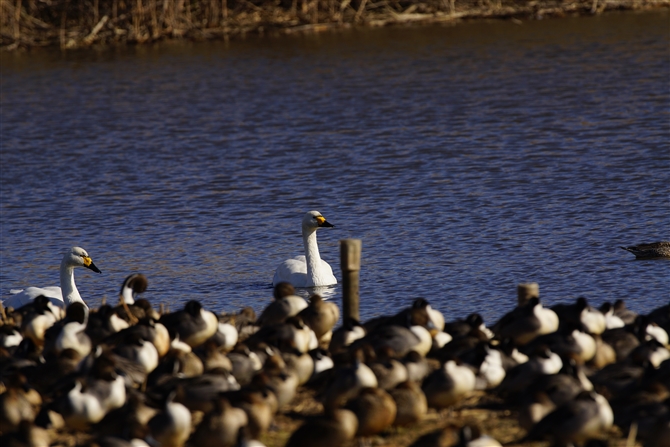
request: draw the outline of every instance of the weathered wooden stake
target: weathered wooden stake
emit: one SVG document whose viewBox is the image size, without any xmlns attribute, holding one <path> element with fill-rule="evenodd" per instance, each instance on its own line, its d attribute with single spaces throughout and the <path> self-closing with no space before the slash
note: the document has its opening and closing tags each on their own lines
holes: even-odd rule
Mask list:
<svg viewBox="0 0 670 447">
<path fill-rule="evenodd" d="M 362 243 L 361 239 L 344 239 L 340 241 L 341 265 L 342 274 L 343 312 L 343 321 L 354 319 L 360 322 L 359 303 L 359 276 L 361 255 Z"/>
<path fill-rule="evenodd" d="M 518 305 L 521 306 L 523 305 L 532 298 L 535 297 L 539 298 L 539 283 L 524 283 L 518 284 L 517 288 L 518 298 Z"/>
</svg>

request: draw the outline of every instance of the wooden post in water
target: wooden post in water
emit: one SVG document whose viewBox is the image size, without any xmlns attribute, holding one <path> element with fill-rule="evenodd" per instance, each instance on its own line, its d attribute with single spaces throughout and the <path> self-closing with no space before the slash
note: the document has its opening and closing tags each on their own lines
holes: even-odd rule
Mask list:
<svg viewBox="0 0 670 447">
<path fill-rule="evenodd" d="M 343 321 L 354 319 L 360 322 L 359 303 L 359 277 L 362 243 L 361 239 L 342 239 L 340 243 L 341 264 L 342 276 L 343 310 Z"/>
<path fill-rule="evenodd" d="M 518 300 L 518 306 L 522 306 L 532 298 L 535 297 L 539 298 L 539 284 L 534 282 L 532 283 L 524 283 L 518 284 L 517 288 Z"/>
</svg>

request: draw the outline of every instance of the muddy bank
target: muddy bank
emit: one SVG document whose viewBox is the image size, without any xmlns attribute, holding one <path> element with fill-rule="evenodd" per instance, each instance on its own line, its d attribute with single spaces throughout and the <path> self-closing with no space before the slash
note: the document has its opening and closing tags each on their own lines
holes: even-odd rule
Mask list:
<svg viewBox="0 0 670 447">
<path fill-rule="evenodd" d="M 137 44 L 173 39 L 207 40 L 212 39 L 233 39 L 251 35 L 270 35 L 301 32 L 320 32 L 333 29 L 369 26 L 375 27 L 406 24 L 452 22 L 460 20 L 491 18 L 526 20 L 573 15 L 589 15 L 615 10 L 638 10 L 670 7 L 670 0 L 428 0 L 421 1 L 411 0 L 183 0 L 0 0 L 1 10 L 0 48 L 7 51 L 37 47 L 55 47 L 70 49 L 98 46 Z"/>
</svg>

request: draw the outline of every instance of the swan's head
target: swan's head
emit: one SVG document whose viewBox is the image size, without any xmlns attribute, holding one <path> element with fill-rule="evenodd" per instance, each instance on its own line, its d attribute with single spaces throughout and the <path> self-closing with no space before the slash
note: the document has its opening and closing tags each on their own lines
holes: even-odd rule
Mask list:
<svg viewBox="0 0 670 447">
<path fill-rule="evenodd" d="M 306 213 L 303 219 L 302 223 L 303 229 L 315 229 L 323 227 L 333 227 L 335 226 L 326 221 L 325 217 L 321 213 L 317 211 L 311 211 Z"/>
<path fill-rule="evenodd" d="M 83 248 L 77 247 L 72 247 L 70 251 L 66 253 L 63 259 L 63 262 L 70 266 L 76 267 L 79 266 L 85 267 L 97 273 L 102 273 L 93 262 L 91 258 L 88 254 Z"/>
</svg>

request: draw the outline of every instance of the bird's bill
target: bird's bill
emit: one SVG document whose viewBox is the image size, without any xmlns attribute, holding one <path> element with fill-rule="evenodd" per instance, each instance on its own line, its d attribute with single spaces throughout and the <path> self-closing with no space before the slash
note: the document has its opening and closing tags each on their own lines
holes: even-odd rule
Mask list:
<svg viewBox="0 0 670 447">
<path fill-rule="evenodd" d="M 318 224 L 318 226 L 321 227 L 333 227 L 335 226 L 326 221 L 326 219 L 322 216 L 318 216 L 316 217 Z"/>
<path fill-rule="evenodd" d="M 84 266 L 89 269 L 97 273 L 102 273 L 92 261 L 90 257 L 84 257 Z"/>
</svg>

